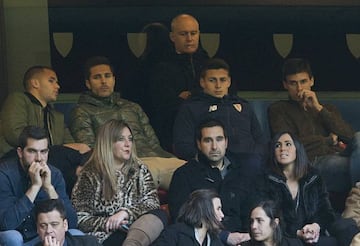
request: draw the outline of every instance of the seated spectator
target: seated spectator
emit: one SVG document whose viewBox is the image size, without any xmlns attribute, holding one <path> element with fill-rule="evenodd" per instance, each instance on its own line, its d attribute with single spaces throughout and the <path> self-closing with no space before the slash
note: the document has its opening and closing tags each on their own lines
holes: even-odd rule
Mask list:
<svg viewBox="0 0 360 246">
<path fill-rule="evenodd" d="M 118 245 L 127 245 L 131 240 L 140 243 L 136 245 L 148 245 L 158 237 L 164 227 L 165 219 L 160 215 L 165 212 L 159 211 L 159 202 L 156 189 L 151 175 L 147 167 L 136 155 L 134 137 L 130 126 L 122 121 L 111 119 L 99 128 L 97 137 L 92 155 L 82 170 L 77 182 L 74 187 L 72 195 L 72 200 L 77 212 L 79 223 L 79 228 L 84 232 L 97 237 L 98 241 L 105 246 Z M 124 241 L 128 235 L 128 242 Z M 130 228 L 127 235 L 128 226 Z"/>
<path fill-rule="evenodd" d="M 349 245 L 354 235 L 359 232 L 353 220 L 336 219 L 334 212 L 331 206 L 325 184 L 322 179 L 317 170 L 310 166 L 306 154 L 304 147 L 292 133 L 286 132 L 275 134 L 271 143 L 271 147 L 269 163 L 269 172 L 266 177 L 265 184 L 262 185 L 262 190 L 257 194 L 262 194 L 261 200 L 271 200 L 275 201 L 283 213 L 283 217 L 285 224 L 285 235 L 291 237 L 301 239 L 304 244 L 331 245 Z M 327 233 L 331 233 L 329 237 Z"/>
<path fill-rule="evenodd" d="M 284 237 L 281 226 L 282 222 L 282 217 L 281 212 L 276 206 L 274 202 L 270 201 L 261 202 L 253 208 L 250 214 L 250 230 L 251 240 L 248 241 L 241 244 L 243 246 L 262 246 L 260 245 L 269 246 L 301 246 L 302 244 L 300 240 L 298 239 Z"/>
<path fill-rule="evenodd" d="M 196 127 L 203 119 L 212 118 L 222 121 L 228 133 L 228 142 L 227 151 L 236 159 L 240 162 L 245 156 L 253 155 L 254 161 L 250 163 L 242 163 L 249 164 L 245 169 L 249 176 L 255 175 L 263 170 L 263 165 L 266 159 L 267 145 L 261 127 L 255 114 L 248 102 L 234 95 L 229 94 L 229 88 L 231 84 L 230 69 L 228 64 L 223 59 L 210 59 L 204 65 L 201 71 L 200 84 L 204 91 L 198 95 L 193 96 L 182 105 L 176 118 L 174 126 L 174 146 L 175 154 L 180 158 L 188 160 L 194 157 L 197 151 L 194 137 Z"/>
<path fill-rule="evenodd" d="M 273 135 L 279 132 L 286 131 L 291 132 L 297 136 L 304 145 L 308 156 L 311 161 L 313 166 L 319 169 L 329 191 L 340 193 L 347 193 L 354 184 L 360 180 L 360 133 L 355 133 L 349 124 L 344 121 L 339 111 L 334 105 L 324 104 L 319 101 L 317 93 L 312 89 L 314 85 L 315 81 L 309 62 L 307 60 L 298 58 L 293 58 L 285 61 L 283 68 L 283 87 L 288 91 L 289 99 L 276 102 L 269 107 L 268 114 L 271 130 Z"/>
<path fill-rule="evenodd" d="M 21 93 L 17 92 L 10 94 L 5 101 L 1 111 L 0 148 L 0 155 L 3 159 L 16 156 L 16 149 L 18 146 L 18 139 L 20 134 L 25 127 L 31 125 L 45 128 L 47 132 L 50 146 L 49 159 L 51 163 L 62 171 L 67 185 L 67 190 L 69 194 L 76 179 L 76 170 L 83 161 L 85 157 L 81 155 L 91 150 L 86 144 L 80 143 L 75 143 L 69 131 L 65 126 L 63 114 L 56 111 L 50 103 L 56 101 L 60 87 L 56 73 L 52 68 L 45 66 L 32 66 L 24 74 L 23 84 L 25 92 Z"/>
<path fill-rule="evenodd" d="M 172 19 L 171 26 L 170 38 L 173 44 L 172 51 L 169 57 L 164 61 L 158 63 L 150 74 L 149 81 L 150 112 L 151 117 L 151 121 L 159 138 L 162 145 L 172 150 L 173 136 L 172 132 L 175 118 L 181 104 L 193 94 L 199 92 L 199 76 L 202 65 L 209 57 L 206 51 L 201 46 L 200 41 L 200 29 L 198 20 L 194 17 L 188 14 L 179 14 Z"/>
<path fill-rule="evenodd" d="M 218 235 L 222 227 L 221 222 L 224 216 L 222 209 L 221 201 L 217 193 L 211 190 L 203 189 L 192 192 L 190 196 L 180 209 L 179 216 L 176 224 L 171 225 L 164 230 L 154 244 L 154 246 L 182 246 L 184 245 L 189 246 L 208 245 L 210 246 L 223 245 L 218 237 Z"/>
<path fill-rule="evenodd" d="M 226 129 L 220 121 L 212 119 L 207 119 L 200 123 L 196 130 L 196 140 L 198 151 L 197 155 L 192 159 L 175 171 L 171 181 L 170 188 L 168 194 L 170 216 L 174 221 L 178 216 L 180 208 L 185 202 L 190 194 L 197 189 L 212 189 L 219 193 L 222 203 L 222 209 L 224 213 L 224 218 L 223 222 L 225 229 L 219 234 L 223 244 L 236 245 L 251 238 L 248 233 L 248 223 L 247 221 L 250 208 L 249 198 L 253 195 L 253 180 L 246 179 L 246 170 L 241 168 L 242 163 L 233 161 L 226 153 L 228 142 L 228 137 Z M 241 162 L 246 162 L 249 160 L 244 157 Z"/>
<path fill-rule="evenodd" d="M 67 216 L 68 228 L 77 228 L 77 217 L 65 190 L 65 183 L 61 172 L 56 168 L 48 164 L 49 143 L 48 138 L 48 134 L 45 129 L 38 127 L 30 126 L 26 126 L 21 133 L 18 141 L 19 145 L 17 149 L 17 158 L 3 160 L 0 165 L 0 245 L 22 246 L 23 244 L 31 246 L 36 244 L 39 240 L 36 231 L 36 219 L 34 215 L 34 207 L 36 202 L 48 199 L 60 199 L 64 204 Z"/>
<path fill-rule="evenodd" d="M 87 235 L 72 235 L 68 230 L 68 222 L 66 214 L 65 208 L 61 200 L 57 199 L 48 199 L 40 202 L 36 204 L 35 211 L 35 216 L 37 223 L 37 231 L 41 240 L 36 246 L 100 246 L 95 237 Z"/>
<path fill-rule="evenodd" d="M 108 59 L 104 57 L 91 57 L 85 64 L 84 71 L 86 85 L 89 90 L 81 95 L 78 102 L 71 115 L 71 122 L 70 129 L 76 141 L 86 144 L 94 148 L 97 130 L 109 119 L 126 120 L 133 131 L 133 136 L 137 143 L 137 153 L 149 167 L 157 184 L 161 187 L 167 189 L 171 178 L 172 172 L 185 162 L 176 158 L 170 153 L 162 149 L 153 129 L 149 123 L 148 118 L 139 105 L 121 98 L 119 93 L 114 92 L 115 79 L 112 65 Z"/>
</svg>

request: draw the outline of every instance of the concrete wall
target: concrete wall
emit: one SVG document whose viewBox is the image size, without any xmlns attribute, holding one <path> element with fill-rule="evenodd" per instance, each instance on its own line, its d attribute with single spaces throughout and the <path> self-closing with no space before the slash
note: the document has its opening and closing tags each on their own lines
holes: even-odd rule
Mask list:
<svg viewBox="0 0 360 246">
<path fill-rule="evenodd" d="M 25 71 L 28 67 L 37 64 L 50 65 L 49 25 L 48 18 L 48 9 L 47 0 L 2 0 L 3 4 L 3 15 L 4 25 L 1 35 L 4 36 L 6 59 L 5 66 L 7 74 L 8 88 L 7 87 L 8 92 L 19 90 L 23 90 L 22 83 L 22 78 Z"/>
</svg>

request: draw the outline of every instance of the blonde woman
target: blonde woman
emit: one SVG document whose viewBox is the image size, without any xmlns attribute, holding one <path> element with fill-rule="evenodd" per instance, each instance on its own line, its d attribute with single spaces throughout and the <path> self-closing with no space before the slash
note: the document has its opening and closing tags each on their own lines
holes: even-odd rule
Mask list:
<svg viewBox="0 0 360 246">
<path fill-rule="evenodd" d="M 112 119 L 99 128 L 96 141 L 93 152 L 80 174 L 79 178 L 73 190 L 72 196 L 72 200 L 78 216 L 79 224 L 79 228 L 86 233 L 96 236 L 101 244 L 106 246 L 119 245 L 126 239 L 128 229 L 130 226 L 128 237 L 135 233 L 135 239 L 144 241 L 140 245 L 148 245 L 159 235 L 164 226 L 162 221 L 158 217 L 159 202 L 156 189 L 151 175 L 146 165 L 137 158 L 131 128 L 125 122 Z M 149 211 L 153 212 L 141 218 L 141 223 L 130 225 L 141 216 Z M 150 226 L 152 231 L 147 231 Z"/>
</svg>

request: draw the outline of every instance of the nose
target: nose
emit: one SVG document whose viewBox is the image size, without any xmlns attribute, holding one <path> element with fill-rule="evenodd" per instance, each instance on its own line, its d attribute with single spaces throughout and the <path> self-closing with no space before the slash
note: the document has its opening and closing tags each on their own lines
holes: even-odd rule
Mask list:
<svg viewBox="0 0 360 246">
<path fill-rule="evenodd" d="M 37 151 L 35 155 L 35 161 L 41 161 L 42 158 L 41 153 L 42 152 Z"/>
<path fill-rule="evenodd" d="M 211 145 L 211 148 L 215 150 L 216 148 L 217 150 L 217 145 L 216 141 L 213 141 Z"/>
<path fill-rule="evenodd" d="M 215 84 L 215 86 L 216 88 L 220 88 L 221 86 L 221 82 L 217 80 Z"/>
<path fill-rule="evenodd" d="M 190 41 L 194 38 L 193 37 L 191 33 L 187 33 L 186 38 L 186 39 Z"/>
<path fill-rule="evenodd" d="M 302 90 L 302 86 L 300 82 L 297 82 L 296 85 L 298 91 L 301 91 Z"/>
<path fill-rule="evenodd" d="M 60 89 L 60 86 L 58 82 L 54 83 L 57 85 L 55 85 L 57 89 Z"/>
<path fill-rule="evenodd" d="M 251 229 L 255 229 L 257 227 L 257 223 L 258 222 L 254 221 L 251 223 Z"/>
</svg>

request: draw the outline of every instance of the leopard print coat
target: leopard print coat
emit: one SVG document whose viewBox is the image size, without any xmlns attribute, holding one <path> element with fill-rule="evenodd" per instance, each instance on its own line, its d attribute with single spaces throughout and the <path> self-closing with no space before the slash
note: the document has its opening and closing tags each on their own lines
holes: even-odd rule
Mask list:
<svg viewBox="0 0 360 246">
<path fill-rule="evenodd" d="M 102 183 L 101 175 L 90 165 L 85 165 L 74 187 L 72 195 L 72 202 L 77 212 L 79 229 L 88 234 L 96 236 L 100 244 L 109 237 L 112 232 L 107 233 L 105 230 L 105 225 L 108 218 L 114 214 L 122 210 L 126 211 L 129 215 L 129 222 L 131 223 L 136 220 L 139 216 L 153 209 L 158 209 L 160 205 L 156 189 L 150 172 L 145 164 L 138 159 L 137 161 L 139 167 L 130 179 L 126 182 L 123 174 L 119 171 L 116 172 L 117 182 L 120 188 L 111 201 L 104 200 L 102 189 Z"/>
</svg>

